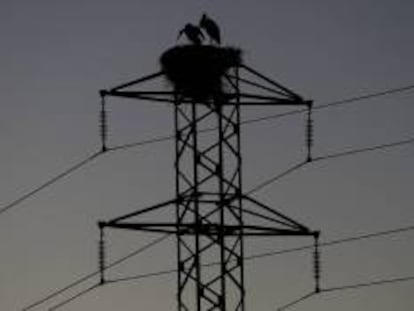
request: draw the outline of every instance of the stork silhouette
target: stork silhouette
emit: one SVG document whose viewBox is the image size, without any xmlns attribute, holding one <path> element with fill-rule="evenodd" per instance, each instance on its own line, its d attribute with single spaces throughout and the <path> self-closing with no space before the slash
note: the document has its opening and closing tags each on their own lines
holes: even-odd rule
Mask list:
<svg viewBox="0 0 414 311">
<path fill-rule="evenodd" d="M 189 23 L 187 23 L 184 28 L 180 31 L 178 35 L 177 40 L 181 37 L 182 34 L 185 34 L 188 40 L 193 43 L 197 45 L 200 45 L 204 39 L 204 36 L 202 32 L 199 27 Z"/>
<path fill-rule="evenodd" d="M 220 31 L 219 27 L 215 21 L 210 18 L 205 14 L 203 14 L 199 24 L 200 28 L 203 28 L 206 32 L 207 34 L 210 38 L 210 42 L 214 41 L 219 45 L 221 44 Z"/>
</svg>

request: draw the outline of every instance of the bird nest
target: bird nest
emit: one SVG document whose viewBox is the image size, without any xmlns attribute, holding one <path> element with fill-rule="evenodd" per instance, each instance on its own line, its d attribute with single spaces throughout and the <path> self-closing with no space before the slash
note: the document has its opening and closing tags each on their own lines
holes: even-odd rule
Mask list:
<svg viewBox="0 0 414 311">
<path fill-rule="evenodd" d="M 241 50 L 227 47 L 226 48 L 207 45 L 185 45 L 172 48 L 163 53 L 160 59 L 162 68 L 167 78 L 173 85 L 177 91 L 196 100 L 205 100 L 222 91 L 222 77 L 230 68 L 239 66 L 241 63 Z"/>
</svg>

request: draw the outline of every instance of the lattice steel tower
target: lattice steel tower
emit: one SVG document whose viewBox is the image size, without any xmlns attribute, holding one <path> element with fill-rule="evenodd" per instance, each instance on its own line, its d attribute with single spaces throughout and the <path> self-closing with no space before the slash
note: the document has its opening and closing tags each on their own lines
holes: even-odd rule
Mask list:
<svg viewBox="0 0 414 311">
<path fill-rule="evenodd" d="M 186 45 L 173 48 L 164 53 L 161 59 L 162 71 L 101 92 L 102 99 L 107 96 L 132 98 L 171 103 L 174 107 L 175 133 L 175 196 L 172 200 L 149 207 L 100 223 L 101 230 L 106 227 L 174 234 L 177 241 L 178 311 L 196 310 L 201 311 L 241 311 L 245 310 L 244 263 L 244 236 L 312 236 L 317 237 L 318 233 L 284 215 L 242 191 L 242 161 L 240 140 L 241 106 L 302 106 L 310 108 L 311 103 L 292 91 L 254 70 L 243 63 L 239 50 L 208 45 Z M 143 91 L 140 87 L 145 83 L 167 77 L 174 89 L 166 91 Z M 165 222 L 147 221 L 155 211 L 167 213 L 174 209 L 175 219 Z M 106 104 L 103 100 L 103 113 Z"/>
</svg>

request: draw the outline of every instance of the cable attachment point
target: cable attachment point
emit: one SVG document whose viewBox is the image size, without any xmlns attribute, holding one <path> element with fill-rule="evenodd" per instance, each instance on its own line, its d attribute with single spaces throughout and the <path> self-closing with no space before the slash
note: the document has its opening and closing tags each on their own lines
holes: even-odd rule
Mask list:
<svg viewBox="0 0 414 311">
<path fill-rule="evenodd" d="M 104 232 L 104 228 L 102 224 L 100 222 L 99 225 L 100 234 L 99 245 L 99 263 L 100 281 L 100 285 L 103 285 L 105 282 L 105 275 L 104 273 L 106 268 L 105 267 L 105 249 Z"/>
<path fill-rule="evenodd" d="M 101 102 L 100 121 L 100 129 L 101 147 L 101 151 L 103 152 L 107 151 L 107 145 L 106 147 L 107 137 L 108 128 L 107 123 L 107 115 L 105 97 L 102 93 L 101 95 Z"/>
<path fill-rule="evenodd" d="M 313 256 L 314 262 L 314 270 L 315 288 L 315 293 L 319 293 L 320 291 L 320 260 L 319 241 L 319 237 L 320 233 L 319 231 L 314 233 L 314 252 Z"/>
<path fill-rule="evenodd" d="M 307 158 L 307 162 L 311 162 L 312 160 L 312 149 L 314 141 L 314 130 L 313 125 L 312 112 L 313 102 L 311 101 L 307 101 L 306 104 L 307 104 L 307 108 L 306 135 L 306 140 Z"/>
</svg>

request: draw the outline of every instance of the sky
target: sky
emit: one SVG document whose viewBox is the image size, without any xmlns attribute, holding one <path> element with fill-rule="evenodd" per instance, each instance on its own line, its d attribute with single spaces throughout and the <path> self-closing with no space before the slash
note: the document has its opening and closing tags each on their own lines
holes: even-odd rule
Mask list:
<svg viewBox="0 0 414 311">
<path fill-rule="evenodd" d="M 74 164 L 99 150 L 99 90 L 158 71 L 160 55 L 167 49 L 184 41 L 176 42 L 178 31 L 188 22 L 196 23 L 204 11 L 220 24 L 224 45 L 242 48 L 245 63 L 294 90 L 317 105 L 414 83 L 413 2 L 405 0 L 291 1 L 186 1 L 132 0 L 48 1 L 2 0 L 0 4 L 0 109 L 0 208 Z M 105 220 L 170 198 L 174 195 L 173 142 L 169 141 L 106 154 L 64 179 L 0 215 L 0 310 L 19 310 L 97 269 L 98 220 Z M 314 229 L 321 229 L 323 241 L 413 225 L 414 145 L 405 146 L 313 163 L 255 194 L 256 198 Z M 410 91 L 315 112 L 315 156 L 396 141 L 413 137 L 414 93 Z M 322 287 L 327 288 L 414 275 L 414 231 L 322 248 Z M 297 115 L 248 125 L 242 128 L 244 189 L 248 190 L 304 158 L 304 115 Z M 313 287 L 311 250 L 246 261 L 247 310 L 273 310 L 311 291 Z M 171 275 L 111 284 L 98 289 L 60 308 L 67 311 L 164 310 L 175 308 L 176 277 Z M 173 134 L 173 109 L 167 106 L 143 101 L 112 99 L 108 102 L 109 116 L 109 144 L 113 146 Z M 292 310 L 323 310 L 412 311 L 414 285 L 412 281 L 353 290 L 324 293 L 294 306 Z M 175 241 L 170 239 L 108 272 L 110 279 L 175 268 Z M 157 235 L 133 232 L 109 231 L 107 238 L 108 261 L 117 259 L 151 241 Z M 247 255 L 310 244 L 309 238 L 277 237 L 245 241 Z M 94 279 L 34 309 L 45 310 L 95 283 Z M 286 111 L 279 108 L 262 107 L 241 112 L 244 119 Z"/>
</svg>

